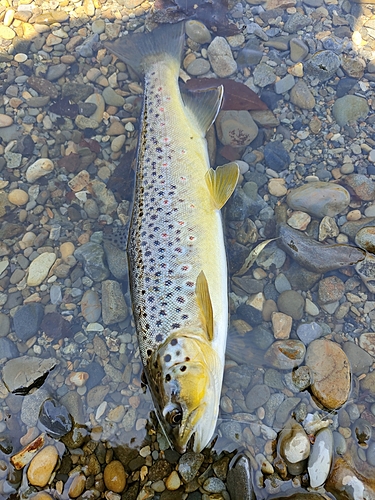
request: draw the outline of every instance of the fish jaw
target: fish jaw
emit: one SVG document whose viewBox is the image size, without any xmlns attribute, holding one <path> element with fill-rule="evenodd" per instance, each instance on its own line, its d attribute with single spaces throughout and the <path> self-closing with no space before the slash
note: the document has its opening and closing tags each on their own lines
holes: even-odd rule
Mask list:
<svg viewBox="0 0 375 500">
<path fill-rule="evenodd" d="M 205 332 L 201 331 L 184 329 L 173 334 L 151 357 L 147 367 L 146 374 L 158 419 L 165 434 L 173 448 L 181 453 L 185 452 L 189 444 L 193 441 L 193 450 L 198 453 L 209 444 L 214 432 L 217 420 L 224 364 L 216 350 L 205 337 Z"/>
</svg>

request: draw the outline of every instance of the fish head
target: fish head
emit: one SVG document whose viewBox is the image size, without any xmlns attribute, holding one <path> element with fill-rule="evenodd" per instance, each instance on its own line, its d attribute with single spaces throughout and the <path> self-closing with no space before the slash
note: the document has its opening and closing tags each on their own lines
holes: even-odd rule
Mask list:
<svg viewBox="0 0 375 500">
<path fill-rule="evenodd" d="M 168 338 L 153 355 L 148 366 L 148 381 L 159 421 L 172 447 L 181 453 L 185 452 L 192 438 L 192 447 L 195 452 L 200 452 L 210 441 L 214 432 L 218 415 L 222 376 L 222 370 L 219 356 L 209 341 L 200 335 L 192 335 L 192 332 L 181 331 Z"/>
</svg>

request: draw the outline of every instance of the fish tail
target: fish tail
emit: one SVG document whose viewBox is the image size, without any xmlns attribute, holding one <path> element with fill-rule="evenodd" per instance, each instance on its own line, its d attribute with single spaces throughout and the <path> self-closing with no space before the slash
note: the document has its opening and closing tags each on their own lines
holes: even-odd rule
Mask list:
<svg viewBox="0 0 375 500">
<path fill-rule="evenodd" d="M 108 42 L 104 44 L 106 48 L 116 55 L 120 59 L 130 66 L 140 75 L 144 75 L 151 63 L 162 61 L 169 59 L 171 63 L 175 63 L 176 69 L 176 74 L 178 74 L 184 43 L 184 22 L 170 25 L 162 25 L 151 32 L 147 33 L 139 33 L 117 39 L 113 42 Z"/>
</svg>

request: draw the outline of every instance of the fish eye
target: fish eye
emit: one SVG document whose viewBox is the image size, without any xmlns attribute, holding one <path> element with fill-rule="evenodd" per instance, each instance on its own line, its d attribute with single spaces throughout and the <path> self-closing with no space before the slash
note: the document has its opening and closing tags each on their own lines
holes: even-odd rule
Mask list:
<svg viewBox="0 0 375 500">
<path fill-rule="evenodd" d="M 175 408 L 167 414 L 166 418 L 169 424 L 173 427 L 179 426 L 182 420 L 182 416 L 183 416 L 181 408 Z"/>
</svg>

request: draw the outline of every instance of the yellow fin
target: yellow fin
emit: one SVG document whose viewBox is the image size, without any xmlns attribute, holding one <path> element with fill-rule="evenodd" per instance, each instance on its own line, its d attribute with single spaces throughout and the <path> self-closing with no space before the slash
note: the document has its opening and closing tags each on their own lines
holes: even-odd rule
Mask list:
<svg viewBox="0 0 375 500">
<path fill-rule="evenodd" d="M 236 187 L 239 175 L 239 168 L 236 162 L 232 162 L 219 167 L 215 171 L 211 168 L 206 174 L 205 178 L 210 192 L 216 208 L 220 209 L 224 206 Z"/>
<path fill-rule="evenodd" d="M 195 291 L 197 298 L 198 304 L 201 310 L 205 320 L 206 324 L 206 329 L 207 335 L 209 340 L 213 340 L 213 312 L 211 300 L 209 291 L 208 284 L 206 277 L 203 271 L 201 271 L 197 278 Z"/>
</svg>

